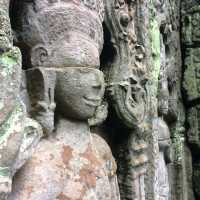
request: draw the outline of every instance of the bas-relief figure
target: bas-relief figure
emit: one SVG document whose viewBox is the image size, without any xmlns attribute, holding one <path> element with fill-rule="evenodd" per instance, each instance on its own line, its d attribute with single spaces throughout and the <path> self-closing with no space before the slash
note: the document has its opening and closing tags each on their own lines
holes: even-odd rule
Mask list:
<svg viewBox="0 0 200 200">
<path fill-rule="evenodd" d="M 63 111 L 57 120 L 55 130 L 49 137 L 41 140 L 34 155 L 32 157 L 16 176 L 13 185 L 13 192 L 8 199 L 60 199 L 64 198 L 73 199 L 119 199 L 119 196 L 111 196 L 114 195 L 119 195 L 117 189 L 117 183 L 111 181 L 116 172 L 116 168 L 111 166 L 116 164 L 108 147 L 104 147 L 107 143 L 101 142 L 103 148 L 101 148 L 102 153 L 98 153 L 99 149 L 95 142 L 101 139 L 94 139 L 91 135 L 87 121 L 95 113 L 95 108 L 100 102 L 103 95 L 104 86 L 103 85 L 103 77 L 101 72 L 95 69 L 81 68 L 69 68 L 65 70 L 57 71 L 56 92 L 57 107 L 61 107 Z M 74 108 L 68 111 L 63 109 L 63 106 Z"/>
<path fill-rule="evenodd" d="M 28 2 L 24 1 L 18 5 L 16 12 L 18 15 L 17 25 L 15 30 L 17 39 L 17 44 L 21 47 L 22 53 L 26 51 L 24 62 L 27 68 L 34 68 L 27 71 L 28 90 L 30 87 L 30 115 L 42 124 L 45 133 L 52 132 L 54 123 L 53 119 L 55 106 L 53 98 L 55 89 L 55 101 L 57 105 L 55 118 L 57 119 L 61 115 L 65 120 L 70 119 L 86 120 L 87 111 L 95 111 L 95 105 L 100 99 L 93 98 L 94 94 L 90 98 L 85 94 L 84 100 L 87 102 L 91 100 L 94 102 L 89 102 L 91 108 L 87 110 L 81 102 L 81 93 L 76 92 L 78 82 L 71 87 L 75 89 L 68 90 L 65 85 L 76 80 L 81 82 L 82 78 L 77 75 L 79 68 L 83 68 L 81 75 L 87 79 L 87 73 L 100 65 L 99 58 L 103 45 L 103 32 L 102 23 L 104 12 L 103 1 L 73 1 L 69 2 L 61 1 Z M 145 84 L 147 80 L 145 74 L 145 66 L 143 62 L 144 56 L 144 50 L 142 46 L 138 44 L 134 30 L 134 25 L 133 21 L 134 17 L 135 5 L 134 1 L 127 2 L 123 1 L 104 1 L 105 9 L 106 13 L 105 22 L 112 36 L 111 42 L 117 54 L 113 62 L 107 75 L 107 89 L 119 118 L 131 131 L 131 136 L 126 145 L 130 154 L 125 156 L 129 163 L 129 174 L 130 178 L 127 182 L 130 191 L 127 195 L 132 198 L 145 199 L 144 188 L 144 184 L 138 184 L 144 182 L 145 166 L 147 159 L 145 152 L 147 147 L 143 140 L 145 114 L 147 110 Z M 104 161 L 107 167 L 106 174 L 110 174 L 110 184 L 113 188 L 112 198 L 119 199 L 119 194 L 115 174 L 116 168 L 111 155 L 108 160 Z M 34 84 L 31 77 L 36 75 L 36 79 L 40 77 L 45 80 L 40 80 L 41 86 Z M 57 135 L 59 124 L 59 120 L 55 122 L 55 135 Z M 80 96 L 79 103 L 82 107 L 72 105 Z M 16 195 L 27 195 L 20 193 L 14 191 L 10 198 Z M 100 89 L 100 84 L 93 87 L 96 92 Z M 73 80 L 67 78 L 70 73 Z M 69 195 L 67 190 L 65 193 L 60 195 Z M 27 172 L 23 168 L 20 173 Z M 70 68 L 78 68 L 75 70 L 70 71 Z M 89 96 L 91 92 L 85 89 Z M 102 155 L 108 155 L 109 150 Z M 102 191 L 99 196 L 104 195 Z M 56 75 L 51 75 L 54 71 Z M 134 187 L 131 186 L 133 181 Z"/>
<path fill-rule="evenodd" d="M 122 199 L 135 199 L 142 200 L 151 198 L 147 195 L 154 191 L 147 191 L 144 178 L 148 160 L 146 155 L 147 145 L 144 141 L 146 133 L 151 129 L 148 123 L 150 110 L 146 88 L 148 66 L 145 61 L 151 53 L 147 46 L 148 37 L 143 40 L 141 30 L 148 32 L 141 24 L 142 20 L 141 16 L 151 11 L 146 2 L 117 0 L 110 1 L 96 0 L 54 0 L 12 1 L 0 0 L 0 24 L 4 26 L 0 30 L 0 58 L 2 86 L 0 92 L 3 96 L 0 100 L 0 108 L 4 109 L 0 114 L 0 122 L 2 129 L 1 169 L 1 198 L 6 199 L 11 189 L 12 175 L 26 162 L 14 178 L 13 189 L 8 199 Z M 155 1 L 155 8 L 159 13 L 158 22 L 160 26 L 161 48 L 160 56 L 161 64 L 160 78 L 158 88 L 158 118 L 153 121 L 153 130 L 157 131 L 159 151 L 158 160 L 158 193 L 160 199 L 168 199 L 177 197 L 170 194 L 169 185 L 173 187 L 167 169 L 167 165 L 169 161 L 169 150 L 170 132 L 173 141 L 174 134 L 173 130 L 183 126 L 184 122 L 180 106 L 181 98 L 179 93 L 180 75 L 179 67 L 181 63 L 180 59 L 177 33 L 179 28 L 176 23 L 178 19 L 174 14 L 174 1 Z M 193 43 L 199 44 L 198 21 L 199 9 L 196 1 L 190 0 L 190 3 L 184 1 L 183 5 L 189 10 L 183 24 L 183 49 L 185 53 L 184 66 L 185 66 L 183 87 L 186 93 L 186 104 L 189 105 L 187 121 L 191 129 L 187 132 L 189 144 L 198 149 L 199 136 L 197 131 L 199 126 L 198 92 L 198 45 L 193 48 Z M 116 174 L 117 166 L 109 146 L 99 135 L 91 133 L 89 126 L 99 125 L 106 118 L 108 105 L 117 114 L 118 121 L 123 124 L 128 135 L 124 143 L 119 145 L 117 150 L 118 182 Z M 109 39 L 112 53 L 106 56 L 111 58 L 101 68 L 106 78 L 106 85 L 102 73 L 98 69 L 100 65 L 100 54 Z M 20 84 L 21 70 L 21 62 L 19 50 L 12 43 L 12 37 L 8 12 L 9 3 L 15 43 L 19 46 L 23 56 L 23 80 Z M 198 180 L 198 161 L 194 160 L 194 176 L 195 190 L 198 196 L 198 188 L 195 181 Z M 13 124 L 18 127 L 17 132 L 12 133 L 11 129 L 7 130 L 7 124 Z M 18 105 L 24 108 L 26 104 L 26 109 L 20 109 L 19 119 L 15 111 Z M 104 36 L 107 37 L 104 43 L 102 22 L 104 21 Z M 17 90 L 10 90 L 13 86 L 17 86 Z M 11 136 L 8 140 L 4 143 L 6 136 Z M 151 20 L 147 14 L 146 22 Z M 103 98 L 105 84 L 106 96 Z M 121 198 L 119 194 L 118 181 L 120 188 Z M 106 36 L 105 29 L 109 32 Z"/>
<path fill-rule="evenodd" d="M 27 82 L 27 88 L 29 96 L 29 111 L 31 116 L 43 125 L 44 132 L 47 137 L 41 140 L 34 155 L 17 174 L 14 180 L 12 192 L 8 199 L 80 199 L 120 199 L 118 185 L 116 175 L 116 164 L 109 147 L 104 140 L 97 135 L 92 135 L 89 127 L 88 120 L 93 117 L 97 108 L 101 103 L 105 88 L 104 83 L 103 73 L 96 69 L 100 66 L 99 57 L 103 44 L 103 30 L 102 26 L 103 8 L 101 1 L 52 2 L 48 1 L 42 2 L 37 1 L 33 2 L 25 2 L 21 5 L 22 11 L 22 15 L 18 18 L 21 23 L 20 31 L 16 29 L 19 46 L 23 44 L 30 54 L 30 58 L 26 64 L 30 64 L 31 68 L 26 70 Z M 54 116 L 56 120 L 54 123 Z"/>
<path fill-rule="evenodd" d="M 137 183 L 142 183 L 145 170 L 143 166 L 147 161 L 145 154 L 146 145 L 141 138 L 143 133 L 143 122 L 146 110 L 145 101 L 146 96 L 144 88 L 146 80 L 143 62 L 144 50 L 137 42 L 134 30 L 133 20 L 135 7 L 135 2 L 116 1 L 104 2 L 99 0 L 95 1 L 25 1 L 1 1 L 6 14 L 1 16 L 6 27 L 2 29 L 8 31 L 3 33 L 2 48 L 5 52 L 12 48 L 12 37 L 8 12 L 9 5 L 12 14 L 11 19 L 15 35 L 15 43 L 20 47 L 23 56 L 24 80 L 20 84 L 21 62 L 20 57 L 12 57 L 17 60 L 16 71 L 16 82 L 10 82 L 19 88 L 13 92 L 13 100 L 20 94 L 23 101 L 26 105 L 26 109 L 31 117 L 41 124 L 45 138 L 37 145 L 42 135 L 40 124 L 28 118 L 21 117 L 19 123 L 26 122 L 20 133 L 26 132 L 20 135 L 19 140 L 15 138 L 11 139 L 17 149 L 12 150 L 19 153 L 11 154 L 17 157 L 12 174 L 25 163 L 26 159 L 32 157 L 18 173 L 14 180 L 12 192 L 8 199 L 50 199 L 54 198 L 89 199 L 120 199 L 116 174 L 116 164 L 109 147 L 99 135 L 92 136 L 89 130 L 88 120 L 91 124 L 96 122 L 91 119 L 97 110 L 101 110 L 101 113 L 106 113 L 102 108 L 107 107 L 100 105 L 104 87 L 102 73 L 96 69 L 100 64 L 99 56 L 103 47 L 103 29 L 102 24 L 104 16 L 104 5 L 107 13 L 106 21 L 112 36 L 112 44 L 118 53 L 110 72 L 112 77 L 108 79 L 108 91 L 115 104 L 115 109 L 119 117 L 133 132 L 127 146 L 133 153 L 126 157 L 131 159 L 129 187 L 131 187 L 132 181 L 136 184 L 130 194 L 131 198 L 145 199 L 144 185 L 138 186 Z M 9 62 L 13 60 L 8 52 L 1 60 L 9 70 Z M 6 89 L 12 74 L 2 79 Z M 73 193 L 70 186 L 73 186 L 77 193 Z M 141 136 L 134 138 L 135 131 Z M 6 157 L 12 163 L 14 158 Z M 11 182 L 6 195 L 10 192 Z M 105 118 L 106 114 L 104 114 L 99 118 Z M 134 158 L 135 151 L 139 155 Z M 49 182 L 48 178 L 52 178 L 49 184 L 44 184 Z M 22 92 L 18 91 L 21 84 Z M 9 112 L 9 107 L 3 106 Z M 64 176 L 69 178 L 67 183 Z M 114 31 L 114 26 L 119 27 Z M 21 115 L 26 116 L 25 111 Z M 51 153 L 53 145 L 55 149 Z M 36 145 L 38 149 L 34 152 Z M 1 174 L 5 172 L 4 167 Z M 8 178 L 11 181 L 12 175 Z M 3 117 L 7 116 L 3 112 Z M 136 196 L 132 196 L 134 191 Z M 16 56 L 15 51 L 12 55 Z M 16 105 L 15 102 L 10 104 Z M 58 180 L 61 185 L 57 184 Z M 2 155 L 6 154 L 2 151 Z"/>
</svg>

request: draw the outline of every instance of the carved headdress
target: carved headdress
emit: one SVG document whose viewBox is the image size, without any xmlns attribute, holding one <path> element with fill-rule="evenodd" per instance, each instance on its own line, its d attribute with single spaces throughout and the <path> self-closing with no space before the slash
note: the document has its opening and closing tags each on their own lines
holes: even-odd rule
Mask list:
<svg viewBox="0 0 200 200">
<path fill-rule="evenodd" d="M 102 50 L 103 46 L 103 29 L 102 24 L 104 16 L 104 11 L 103 0 L 35 0 L 29 1 L 25 0 L 22 4 L 20 9 L 22 9 L 18 16 L 20 24 L 18 27 L 16 27 L 19 40 L 31 48 L 36 45 L 41 43 L 47 46 L 55 46 L 59 44 L 60 47 L 64 49 L 63 52 L 67 52 L 75 55 L 73 56 L 69 55 L 69 60 L 75 60 L 82 56 L 82 61 L 79 60 L 80 66 L 90 66 L 89 61 L 93 67 L 99 66 L 99 56 Z"/>
</svg>

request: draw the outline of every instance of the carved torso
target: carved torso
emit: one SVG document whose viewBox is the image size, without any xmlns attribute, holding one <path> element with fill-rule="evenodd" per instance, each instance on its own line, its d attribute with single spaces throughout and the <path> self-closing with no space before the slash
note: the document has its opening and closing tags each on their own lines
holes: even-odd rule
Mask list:
<svg viewBox="0 0 200 200">
<path fill-rule="evenodd" d="M 92 200 L 96 199 L 101 200 L 112 200 L 112 192 L 108 177 L 108 172 L 105 166 L 105 161 L 96 150 L 93 142 L 92 141 L 92 137 L 87 126 L 83 124 L 65 120 L 60 120 L 58 124 L 56 132 L 53 136 L 43 140 L 39 144 L 36 152 L 31 159 L 19 172 L 15 179 L 14 183 L 13 192 L 9 199 L 16 200 L 20 199 L 21 200 L 44 200 L 67 199 L 74 200 L 79 199 L 84 200 Z"/>
</svg>

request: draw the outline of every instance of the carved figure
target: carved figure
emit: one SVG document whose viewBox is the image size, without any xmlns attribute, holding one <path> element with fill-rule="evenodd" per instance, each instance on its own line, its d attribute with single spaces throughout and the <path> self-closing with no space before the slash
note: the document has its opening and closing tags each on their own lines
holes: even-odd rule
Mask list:
<svg viewBox="0 0 200 200">
<path fill-rule="evenodd" d="M 158 132 L 159 150 L 159 159 L 158 174 L 158 178 L 159 196 L 159 200 L 168 200 L 169 198 L 170 193 L 169 192 L 169 182 L 168 173 L 167 164 L 171 162 L 170 153 L 170 134 L 169 129 L 167 125 L 161 118 L 158 118 L 153 121 L 153 131 L 154 131 Z"/>
<path fill-rule="evenodd" d="M 99 1 L 43 1 L 43 2 L 36 0 L 33 2 L 24 1 L 20 6 L 20 15 L 18 21 L 22 25 L 15 30 L 18 37 L 18 45 L 23 46 L 22 53 L 26 48 L 30 54 L 30 58 L 25 59 L 25 63 L 30 69 L 26 70 L 26 74 L 28 83 L 28 91 L 30 99 L 30 114 L 41 123 L 46 133 L 47 137 L 41 140 L 35 153 L 23 168 L 16 176 L 13 185 L 13 193 L 7 198 L 11 200 L 18 199 L 50 200 L 59 199 L 101 199 L 108 200 L 120 198 L 118 188 L 116 174 L 116 165 L 111 152 L 107 144 L 98 136 L 92 136 L 90 132 L 88 121 L 93 117 L 97 108 L 101 103 L 105 88 L 104 83 L 103 73 L 96 69 L 100 64 L 99 57 L 103 44 L 103 30 L 102 26 L 103 12 L 103 2 Z M 54 98 L 56 103 L 55 122 L 54 121 L 54 111 L 55 107 Z M 55 132 L 53 126 L 55 123 Z"/>
<path fill-rule="evenodd" d="M 51 134 L 48 138 L 44 138 L 37 147 L 37 151 L 18 174 L 15 178 L 13 188 L 13 192 L 9 199 L 31 199 L 37 200 L 41 199 L 46 200 L 63 198 L 74 199 L 112 199 L 112 192 L 119 194 L 116 187 L 116 182 L 112 183 L 116 178 L 110 183 L 109 181 L 109 177 L 115 176 L 115 167 L 113 171 L 104 163 L 105 161 L 95 149 L 95 142 L 92 142 L 92 139 L 87 120 L 94 115 L 95 109 L 100 103 L 104 92 L 103 77 L 102 73 L 96 69 L 80 68 L 69 68 L 57 71 L 56 96 L 57 107 L 61 114 L 58 118 L 55 133 Z M 113 159 L 110 153 L 109 163 L 113 163 Z M 116 188 L 111 188 L 113 184 Z"/>
</svg>

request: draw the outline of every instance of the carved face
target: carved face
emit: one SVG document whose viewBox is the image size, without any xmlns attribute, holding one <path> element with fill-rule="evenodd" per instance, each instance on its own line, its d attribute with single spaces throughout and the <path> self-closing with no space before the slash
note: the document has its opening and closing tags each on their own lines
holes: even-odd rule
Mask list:
<svg viewBox="0 0 200 200">
<path fill-rule="evenodd" d="M 59 111 L 61 113 L 66 117 L 82 120 L 87 120 L 93 116 L 98 105 L 100 105 L 104 92 L 104 88 L 105 88 L 104 84 L 103 73 L 96 69 L 82 68 L 70 68 L 58 71 L 57 73 L 56 96 L 56 100 Z"/>
</svg>

